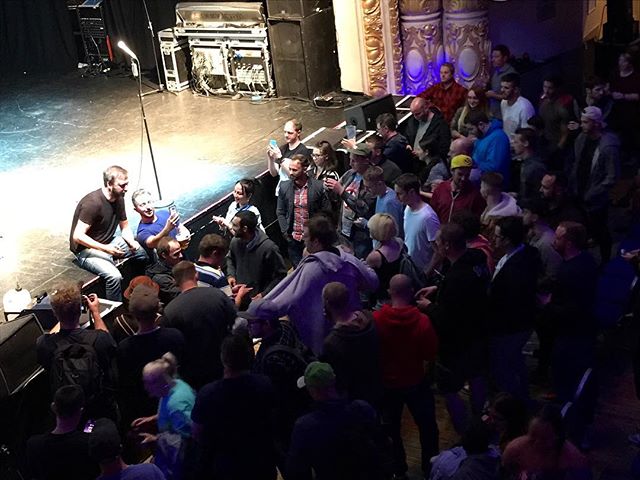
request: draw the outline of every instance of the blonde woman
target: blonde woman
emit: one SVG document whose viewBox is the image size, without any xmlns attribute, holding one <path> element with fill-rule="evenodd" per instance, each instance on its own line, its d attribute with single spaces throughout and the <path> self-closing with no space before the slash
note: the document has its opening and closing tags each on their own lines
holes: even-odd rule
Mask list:
<svg viewBox="0 0 640 480">
<path fill-rule="evenodd" d="M 384 213 L 377 213 L 370 218 L 368 222 L 368 228 L 372 239 L 377 242 L 379 246 L 366 257 L 365 261 L 377 274 L 379 281 L 379 289 L 373 294 L 372 305 L 376 302 L 380 303 L 389 298 L 388 292 L 389 284 L 392 277 L 400 272 L 400 265 L 404 243 L 398 236 L 398 227 L 395 220 L 391 215 Z"/>
</svg>

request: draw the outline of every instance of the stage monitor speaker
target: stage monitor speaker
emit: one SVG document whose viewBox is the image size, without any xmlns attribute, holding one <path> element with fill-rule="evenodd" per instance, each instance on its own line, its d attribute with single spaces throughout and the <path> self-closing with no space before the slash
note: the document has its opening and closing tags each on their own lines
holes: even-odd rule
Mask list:
<svg viewBox="0 0 640 480">
<path fill-rule="evenodd" d="M 335 90 L 339 89 L 339 72 L 337 54 L 336 37 L 333 10 L 329 8 L 303 18 L 269 19 L 268 26 L 277 94 L 282 97 L 296 97 L 311 98 Z"/>
<path fill-rule="evenodd" d="M 390 93 L 382 97 L 376 98 L 348 108 L 345 108 L 344 113 L 346 124 L 350 125 L 354 125 L 360 130 L 376 130 L 376 120 L 377 116 L 383 113 L 390 113 L 396 115 L 395 101 Z"/>
<path fill-rule="evenodd" d="M 17 392 L 42 369 L 37 362 L 36 347 L 36 341 L 44 332 L 35 315 L 29 314 L 17 318 L 9 322 L 0 323 L 0 400 Z"/>
<path fill-rule="evenodd" d="M 267 11 L 270 18 L 289 18 L 294 17 L 299 18 L 308 16 L 318 11 L 330 8 L 332 4 L 331 0 L 267 0 Z"/>
</svg>

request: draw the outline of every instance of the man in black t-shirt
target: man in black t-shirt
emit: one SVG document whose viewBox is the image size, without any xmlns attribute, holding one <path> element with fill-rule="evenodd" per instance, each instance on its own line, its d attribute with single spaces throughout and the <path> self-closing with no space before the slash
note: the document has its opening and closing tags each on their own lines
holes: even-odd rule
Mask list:
<svg viewBox="0 0 640 480">
<path fill-rule="evenodd" d="M 203 387 L 198 393 L 191 417 L 193 421 L 193 437 L 197 442 L 200 450 L 198 472 L 197 478 L 276 480 L 276 459 L 272 431 L 272 418 L 276 400 L 272 384 L 267 377 L 249 373 L 252 356 L 251 346 L 245 338 L 238 336 L 229 336 L 223 341 L 221 349 L 221 360 L 224 365 L 224 378 Z"/>
<path fill-rule="evenodd" d="M 51 294 L 51 304 L 54 314 L 59 321 L 52 331 L 58 333 L 49 333 L 38 338 L 36 346 L 38 363 L 43 367 L 52 378 L 52 388 L 54 379 L 51 373 L 52 368 L 60 368 L 54 364 L 58 348 L 68 344 L 89 346 L 94 351 L 98 366 L 89 373 L 95 375 L 90 384 L 83 387 L 92 390 L 84 392 L 86 399 L 85 418 L 93 418 L 106 417 L 117 419 L 117 407 L 115 401 L 115 386 L 117 377 L 115 367 L 116 344 L 100 316 L 98 298 L 93 294 L 84 297 L 94 322 L 95 330 L 84 329 L 79 326 L 79 322 L 83 297 L 77 284 L 69 282 L 61 285 Z M 61 386 L 57 385 L 54 390 Z"/>
<path fill-rule="evenodd" d="M 279 180 L 276 189 L 276 197 L 279 193 L 279 187 L 281 182 L 289 181 L 289 163 L 291 158 L 297 154 L 301 154 L 310 159 L 312 151 L 305 146 L 301 141 L 302 122 L 294 118 L 286 122 L 284 126 L 284 136 L 286 143 L 279 146 L 270 143 L 267 150 L 268 170 L 273 177 L 279 176 Z"/>
<path fill-rule="evenodd" d="M 103 187 L 88 194 L 80 200 L 75 210 L 70 233 L 70 250 L 76 255 L 76 263 L 81 267 L 103 278 L 106 283 L 106 299 L 118 301 L 122 300 L 121 274 L 115 264 L 116 259 L 132 257 L 145 262 L 147 258 L 145 251 L 135 239 L 128 222 L 124 204 L 124 198 L 128 185 L 128 173 L 124 168 L 114 165 L 103 171 Z M 121 236 L 114 235 L 119 226 L 121 231 Z"/>
<path fill-rule="evenodd" d="M 162 357 L 165 353 L 170 352 L 174 354 L 180 363 L 183 357 L 185 346 L 184 336 L 178 329 L 162 327 L 156 325 L 159 307 L 158 291 L 146 285 L 142 284 L 135 287 L 129 299 L 129 312 L 134 316 L 138 323 L 138 330 L 134 336 L 126 338 L 119 343 L 117 353 L 119 377 L 119 396 L 123 425 L 127 425 L 136 418 L 153 415 L 157 412 L 158 404 L 157 399 L 149 397 L 144 388 L 142 380 L 142 370 L 147 363 Z"/>
<path fill-rule="evenodd" d="M 99 470 L 97 463 L 90 458 L 89 451 L 89 434 L 78 429 L 81 420 L 84 404 L 84 395 L 82 389 L 76 386 L 64 386 L 56 391 L 51 407 L 56 417 L 56 426 L 53 431 L 31 437 L 27 442 L 25 468 L 26 478 L 34 478 L 40 480 L 84 480 L 97 477 Z"/>
<path fill-rule="evenodd" d="M 165 307 L 165 316 L 160 323 L 165 327 L 172 327 L 181 331 L 188 346 L 181 367 L 181 373 L 185 381 L 196 390 L 205 384 L 222 376 L 222 366 L 220 362 L 220 345 L 225 336 L 229 333 L 236 316 L 235 304 L 219 288 L 199 287 L 195 265 L 187 261 L 181 261 L 171 270 L 181 293 Z"/>
</svg>

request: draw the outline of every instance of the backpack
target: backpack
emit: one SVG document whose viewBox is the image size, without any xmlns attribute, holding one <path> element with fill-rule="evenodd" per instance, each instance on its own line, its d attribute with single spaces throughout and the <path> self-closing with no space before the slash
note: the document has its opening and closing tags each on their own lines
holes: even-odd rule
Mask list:
<svg viewBox="0 0 640 480">
<path fill-rule="evenodd" d="M 427 278 L 424 272 L 420 270 L 409 255 L 405 245 L 402 251 L 399 269 L 399 273 L 406 275 L 411 279 L 414 289 L 418 290 L 427 286 L 428 285 Z"/>
<path fill-rule="evenodd" d="M 63 386 L 70 385 L 80 386 L 83 390 L 87 403 L 97 398 L 102 392 L 103 371 L 99 364 L 97 352 L 94 347 L 98 335 L 96 331 L 91 343 L 74 342 L 64 337 L 58 337 L 58 343 L 53 355 L 50 371 L 50 381 L 52 392 Z"/>
</svg>

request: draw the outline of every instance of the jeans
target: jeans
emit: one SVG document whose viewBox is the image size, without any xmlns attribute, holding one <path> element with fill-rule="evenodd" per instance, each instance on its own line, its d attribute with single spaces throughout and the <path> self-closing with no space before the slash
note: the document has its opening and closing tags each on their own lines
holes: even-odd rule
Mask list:
<svg viewBox="0 0 640 480">
<path fill-rule="evenodd" d="M 304 241 L 298 241 L 287 235 L 287 243 L 289 260 L 290 260 L 293 268 L 296 268 L 301 261 L 305 246 Z"/>
<path fill-rule="evenodd" d="M 526 331 L 495 336 L 490 337 L 490 367 L 493 378 L 499 391 L 509 393 L 526 402 L 529 400 L 528 383 L 528 375 L 525 361 L 522 350 L 531 335 L 532 331 Z"/>
<path fill-rule="evenodd" d="M 383 424 L 392 441 L 392 453 L 394 474 L 401 475 L 406 473 L 408 468 L 406 461 L 406 456 L 401 434 L 401 420 L 403 408 L 406 404 L 418 428 L 421 447 L 421 468 L 427 479 L 431 468 L 430 458 L 438 454 L 438 444 L 439 434 L 435 416 L 435 406 L 434 397 L 429 382 L 425 379 L 419 384 L 411 387 L 399 388 L 385 388 L 383 399 Z"/>
<path fill-rule="evenodd" d="M 107 253 L 96 249 L 86 248 L 76 254 L 76 258 L 75 262 L 79 267 L 99 276 L 105 281 L 106 291 L 106 299 L 116 301 L 122 301 L 122 276 L 116 265 L 114 258 Z M 116 235 L 108 245 L 117 247 L 126 252 L 124 258 L 132 258 L 141 262 L 146 262 L 148 258 L 146 253 L 143 248 L 139 248 L 135 251 L 131 251 L 128 245 L 122 237 Z"/>
</svg>

